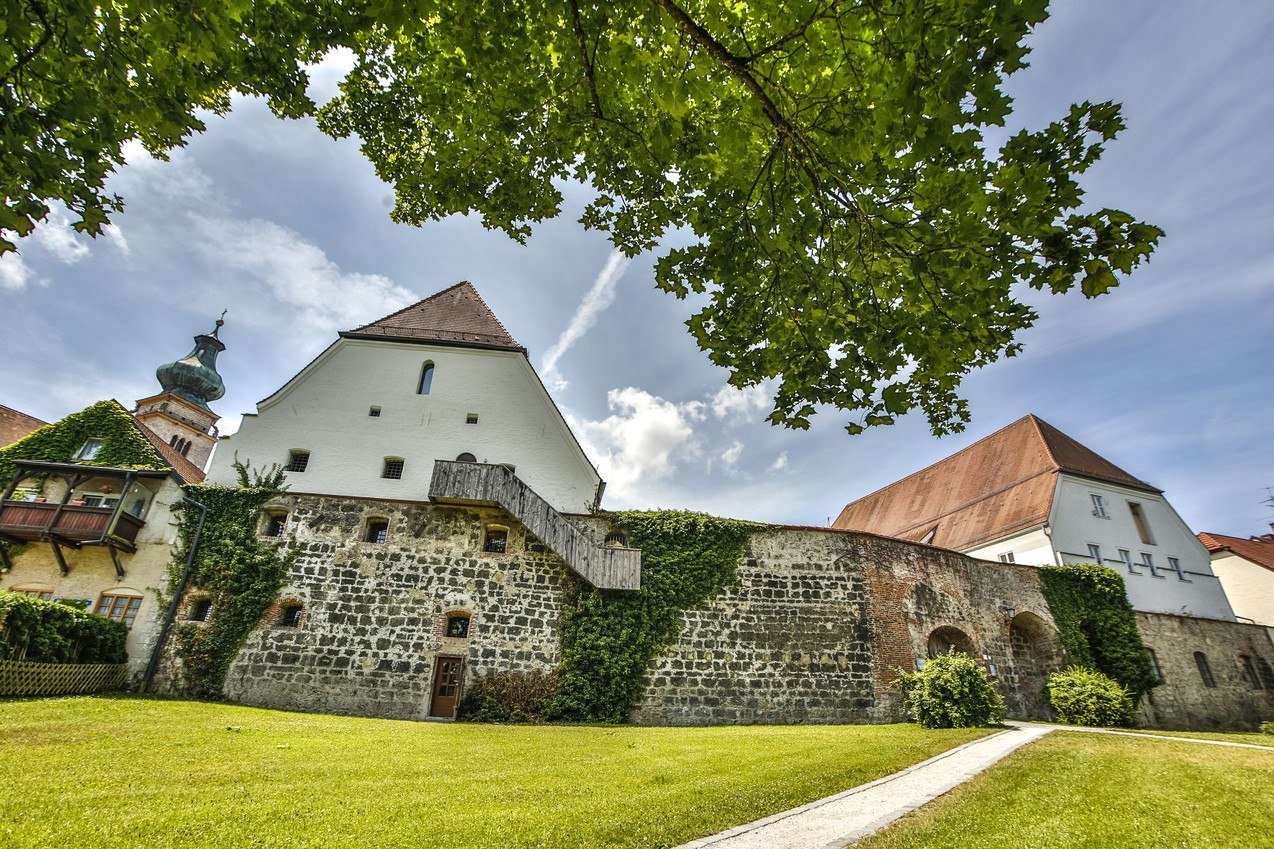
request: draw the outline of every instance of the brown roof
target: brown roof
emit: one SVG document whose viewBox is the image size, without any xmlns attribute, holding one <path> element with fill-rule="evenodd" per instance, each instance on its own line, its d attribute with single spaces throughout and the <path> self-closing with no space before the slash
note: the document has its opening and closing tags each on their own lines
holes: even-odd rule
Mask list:
<svg viewBox="0 0 1274 849">
<path fill-rule="evenodd" d="M 9 407 L 0 405 L 0 447 L 5 447 L 25 437 L 48 423 Z"/>
<path fill-rule="evenodd" d="M 1238 556 L 1274 571 L 1274 535 L 1266 535 L 1262 537 L 1243 538 L 1205 532 L 1197 534 L 1209 552 L 1229 551 Z"/>
<path fill-rule="evenodd" d="M 508 332 L 483 300 L 471 283 L 464 281 L 379 320 L 341 334 L 345 336 L 388 338 L 524 351 Z"/>
<path fill-rule="evenodd" d="M 888 535 L 954 549 L 965 549 L 1046 522 L 1051 509 L 1057 473 L 1065 472 L 1134 488 L 1158 492 L 1156 488 L 1126 472 L 1031 414 L 938 462 L 844 507 L 833 527 Z"/>
<path fill-rule="evenodd" d="M 162 458 L 176 474 L 180 478 L 186 483 L 201 483 L 205 478 L 205 472 L 197 466 L 166 442 L 148 426 L 134 418 L 133 422 L 142 434 L 158 452 Z"/>
</svg>

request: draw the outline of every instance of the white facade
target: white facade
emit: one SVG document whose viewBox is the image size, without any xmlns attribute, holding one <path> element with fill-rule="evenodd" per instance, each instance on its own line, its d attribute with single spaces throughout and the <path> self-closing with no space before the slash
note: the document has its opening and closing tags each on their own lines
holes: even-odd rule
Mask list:
<svg viewBox="0 0 1274 849">
<path fill-rule="evenodd" d="M 1237 617 L 1267 626 L 1274 626 L 1274 571 L 1227 550 L 1223 550 L 1212 554 L 1211 567 L 1219 578 Z"/>
<path fill-rule="evenodd" d="M 1124 579 L 1131 604 L 1136 610 L 1234 621 L 1235 616 L 1204 546 L 1162 495 L 1060 472 L 1047 524 L 964 552 L 994 561 L 1011 554 L 1013 562 L 1035 565 L 1097 561 L 1118 570 Z M 1132 510 L 1139 508 L 1147 534 L 1143 540 Z"/>
<path fill-rule="evenodd" d="M 220 440 L 207 477 L 210 483 L 235 484 L 233 465 L 236 456 L 256 468 L 288 463 L 290 451 L 310 452 L 304 472 L 287 472 L 290 492 L 404 500 L 427 500 L 434 459 L 454 460 L 467 453 L 479 462 L 511 465 L 521 479 L 560 512 L 584 512 L 598 500 L 601 482 L 523 352 L 412 342 L 341 338 L 272 396 L 259 403 L 257 414 L 246 414 L 238 433 Z M 382 477 L 386 458 L 403 460 L 401 480 Z M 417 392 L 425 363 L 435 366 L 427 395 Z"/>
</svg>

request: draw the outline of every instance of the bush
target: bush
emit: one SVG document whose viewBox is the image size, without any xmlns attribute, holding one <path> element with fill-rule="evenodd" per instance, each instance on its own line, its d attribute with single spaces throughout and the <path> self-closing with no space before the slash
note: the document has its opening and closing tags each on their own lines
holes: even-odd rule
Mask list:
<svg viewBox="0 0 1274 849">
<path fill-rule="evenodd" d="M 557 674 L 536 670 L 532 672 L 502 672 L 477 679 L 462 699 L 457 711 L 457 718 L 463 721 L 480 722 L 536 722 L 543 721 L 558 693 L 559 685 Z"/>
<path fill-rule="evenodd" d="M 1132 725 L 1135 709 L 1132 699 L 1127 689 L 1111 678 L 1099 672 L 1079 667 L 1072 667 L 1067 670 L 1050 674 L 1046 687 L 1049 700 L 1061 722 L 1075 725 L 1097 727 L 1126 727 Z"/>
<path fill-rule="evenodd" d="M 127 661 L 126 645 L 127 630 L 122 623 L 65 605 L 0 590 L 0 658 L 51 663 L 94 663 L 117 664 Z"/>
<path fill-rule="evenodd" d="M 1005 709 L 1004 702 L 978 662 L 968 654 L 952 653 L 929 660 L 919 672 L 902 672 L 899 681 L 903 696 L 903 709 L 924 728 L 950 728 L 984 726 L 996 723 L 1003 719 Z"/>
<path fill-rule="evenodd" d="M 1274 735 L 1274 722 L 1263 722 L 1259 728 L 1260 732 L 1269 735 Z"/>
</svg>

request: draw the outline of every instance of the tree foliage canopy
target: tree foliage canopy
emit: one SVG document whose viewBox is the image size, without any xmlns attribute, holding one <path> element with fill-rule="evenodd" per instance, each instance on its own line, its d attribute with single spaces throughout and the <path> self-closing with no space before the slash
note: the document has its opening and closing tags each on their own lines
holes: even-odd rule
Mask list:
<svg viewBox="0 0 1274 849">
<path fill-rule="evenodd" d="M 996 149 L 986 137 L 1011 115 L 1004 79 L 1025 65 L 1025 37 L 1046 15 L 1046 0 L 621 0 L 356 2 L 334 6 L 315 0 L 195 0 L 169 5 L 5 0 L 6 55 L 0 55 L 0 161 L 5 195 L 0 228 L 22 235 L 58 200 L 80 214 L 82 230 L 97 232 L 120 201 L 105 193 L 103 182 L 131 138 L 159 154 L 202 127 L 195 110 L 225 111 L 230 90 L 264 95 L 281 116 L 310 114 L 303 65 L 335 46 L 351 47 L 357 60 L 336 98 L 319 110 L 319 127 L 335 137 L 357 136 L 378 174 L 396 188 L 395 220 L 416 225 L 466 211 L 519 240 L 561 208 L 563 180 L 585 181 L 597 191 L 581 219 L 629 255 L 658 248 L 657 286 L 677 296 L 706 299 L 687 324 L 699 345 L 738 387 L 776 380 L 773 423 L 805 428 L 820 404 L 853 412 L 852 433 L 920 408 L 937 434 L 958 430 L 970 418 L 957 386 L 968 371 L 1019 351 L 1016 335 L 1037 317 L 1019 298 L 1022 287 L 1100 296 L 1148 257 L 1163 232 L 1118 209 L 1090 207 L 1077 181 L 1124 125 L 1116 103 L 1082 103 L 1042 129 L 1017 131 Z M 673 232 L 692 234 L 685 247 L 661 247 Z"/>
</svg>

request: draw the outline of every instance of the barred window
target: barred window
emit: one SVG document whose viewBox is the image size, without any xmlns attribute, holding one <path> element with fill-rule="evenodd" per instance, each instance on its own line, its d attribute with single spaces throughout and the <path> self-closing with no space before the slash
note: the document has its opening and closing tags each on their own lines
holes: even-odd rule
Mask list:
<svg viewBox="0 0 1274 849">
<path fill-rule="evenodd" d="M 402 479 L 405 461 L 401 458 L 390 457 L 386 457 L 383 461 L 382 473 L 381 477 L 385 479 Z"/>
<path fill-rule="evenodd" d="M 286 531 L 288 514 L 284 512 L 276 512 L 267 514 L 266 528 L 265 526 L 264 536 L 273 537 L 283 537 Z"/>
<path fill-rule="evenodd" d="M 1202 652 L 1195 651 L 1194 658 L 1203 683 L 1206 688 L 1216 688 L 1216 683 L 1213 676 L 1207 656 Z"/>
<path fill-rule="evenodd" d="M 212 607 L 212 601 L 208 598 L 200 598 L 193 601 L 190 606 L 188 611 L 187 620 L 197 622 L 205 622 L 209 620 Z"/>
<path fill-rule="evenodd" d="M 293 450 L 289 452 L 287 464 L 285 466 L 285 471 L 292 472 L 305 472 L 307 468 L 310 457 L 310 452 L 302 450 Z"/>
<path fill-rule="evenodd" d="M 368 519 L 364 541 L 371 543 L 385 543 L 387 539 L 389 525 L 388 520 L 382 519 Z"/>
<path fill-rule="evenodd" d="M 127 627 L 131 628 L 139 609 L 142 599 L 140 595 L 125 593 L 103 593 L 100 597 L 94 612 L 98 615 L 106 617 L 122 623 Z"/>
<path fill-rule="evenodd" d="M 627 545 L 626 535 L 621 532 L 612 532 L 606 536 L 604 542 L 606 546 L 615 547 L 626 547 Z"/>
<path fill-rule="evenodd" d="M 286 602 L 281 605 L 278 619 L 276 621 L 276 627 L 285 628 L 295 628 L 299 627 L 302 617 L 304 608 L 302 604 L 298 602 Z"/>
<path fill-rule="evenodd" d="M 507 550 L 508 538 L 508 532 L 506 528 L 492 526 L 486 530 L 483 551 L 491 553 L 505 553 Z"/>
</svg>

